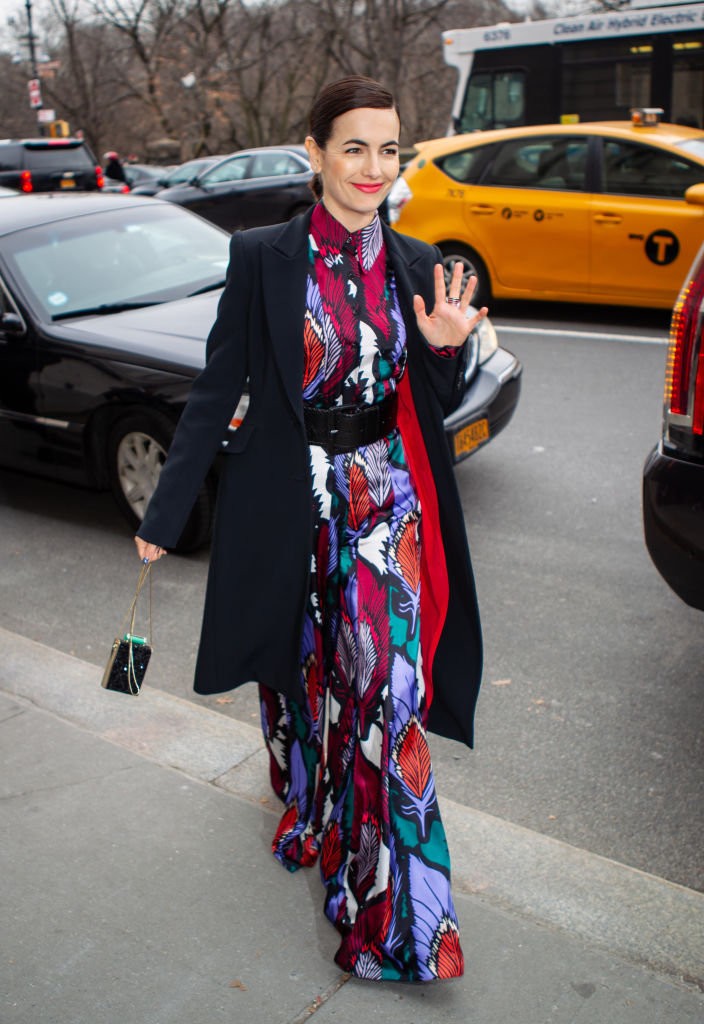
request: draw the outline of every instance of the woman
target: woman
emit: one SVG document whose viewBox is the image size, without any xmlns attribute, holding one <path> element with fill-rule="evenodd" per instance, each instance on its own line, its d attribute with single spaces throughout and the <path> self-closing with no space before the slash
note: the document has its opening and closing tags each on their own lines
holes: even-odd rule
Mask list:
<svg viewBox="0 0 704 1024">
<path fill-rule="evenodd" d="M 319 861 L 326 891 L 325 912 L 343 936 L 335 960 L 342 969 L 363 978 L 419 980 L 459 976 L 464 968 L 449 882 L 449 862 L 425 737 L 425 726 L 470 744 L 481 657 L 478 616 L 462 515 L 443 431 L 443 416 L 459 404 L 464 390 L 464 341 L 485 310 L 468 319 L 473 280 L 462 293 L 459 267 L 447 294 L 437 250 L 388 230 L 377 213 L 398 174 L 399 115 L 391 95 L 372 80 L 352 76 L 326 87 L 314 102 L 307 145 L 319 204 L 290 223 L 234 234 L 227 280 L 207 346 L 207 364 L 194 385 L 137 540 L 140 557 L 154 560 L 176 542 L 248 377 L 250 404 L 244 421 L 225 446 L 195 688 L 200 693 L 219 692 L 249 680 L 259 681 L 264 737 L 269 750 L 272 786 L 287 806 L 273 841 L 273 854 L 290 870 Z"/>
</svg>

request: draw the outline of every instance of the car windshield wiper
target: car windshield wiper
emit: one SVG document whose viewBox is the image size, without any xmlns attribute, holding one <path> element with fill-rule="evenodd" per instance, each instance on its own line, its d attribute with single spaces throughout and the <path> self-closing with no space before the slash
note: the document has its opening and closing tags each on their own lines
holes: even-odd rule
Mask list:
<svg viewBox="0 0 704 1024">
<path fill-rule="evenodd" d="M 222 279 L 202 287 L 188 294 L 188 297 L 193 297 L 214 290 L 221 288 L 225 286 L 226 280 Z"/>
<path fill-rule="evenodd" d="M 154 301 L 105 303 L 96 306 L 73 310 L 52 315 L 52 321 L 56 321 L 73 317 L 92 315 L 105 315 L 130 310 L 138 309 L 160 304 L 160 301 L 152 300 Z"/>
</svg>

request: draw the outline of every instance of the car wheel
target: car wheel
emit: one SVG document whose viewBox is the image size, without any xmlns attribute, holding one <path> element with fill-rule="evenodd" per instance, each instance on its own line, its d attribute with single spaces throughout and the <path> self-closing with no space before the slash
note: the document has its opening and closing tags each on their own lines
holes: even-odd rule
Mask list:
<svg viewBox="0 0 704 1024">
<path fill-rule="evenodd" d="M 175 428 L 170 419 L 156 412 L 144 410 L 126 415 L 113 425 L 108 438 L 108 469 L 112 491 L 122 513 L 132 528 L 137 529 L 143 520 L 147 506 L 154 492 Z M 210 537 L 215 507 L 215 488 L 213 479 L 208 478 L 201 489 L 180 538 L 173 550 L 183 553 L 190 552 L 204 545 Z"/>
<path fill-rule="evenodd" d="M 472 304 L 477 307 L 487 305 L 491 297 L 491 290 L 489 276 L 485 264 L 475 251 L 470 248 L 459 243 L 447 242 L 438 246 L 442 254 L 446 285 L 449 284 L 456 263 L 460 262 L 463 266 L 462 289 L 466 287 L 469 278 L 474 274 L 477 278 L 477 285 L 472 300 Z"/>
</svg>

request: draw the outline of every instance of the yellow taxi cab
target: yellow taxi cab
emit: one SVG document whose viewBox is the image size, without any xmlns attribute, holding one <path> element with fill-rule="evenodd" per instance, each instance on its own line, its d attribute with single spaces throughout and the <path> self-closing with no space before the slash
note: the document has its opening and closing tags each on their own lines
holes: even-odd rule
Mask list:
<svg viewBox="0 0 704 1024">
<path fill-rule="evenodd" d="M 671 307 L 686 272 L 704 239 L 704 132 L 689 127 L 659 123 L 659 110 L 634 109 L 632 121 L 544 125 L 487 131 L 417 143 L 418 153 L 395 184 L 388 200 L 388 216 L 395 229 L 440 247 L 448 278 L 457 260 L 479 278 L 474 304 L 478 306 L 496 297 Z"/>
</svg>

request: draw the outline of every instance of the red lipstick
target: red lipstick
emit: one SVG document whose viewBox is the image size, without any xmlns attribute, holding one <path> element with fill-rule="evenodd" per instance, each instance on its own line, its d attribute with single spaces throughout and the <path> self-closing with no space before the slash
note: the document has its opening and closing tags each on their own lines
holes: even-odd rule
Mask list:
<svg viewBox="0 0 704 1024">
<path fill-rule="evenodd" d="M 363 192 L 372 194 L 377 192 L 383 187 L 383 183 L 371 184 L 364 184 L 352 183 L 354 187 Z"/>
</svg>

